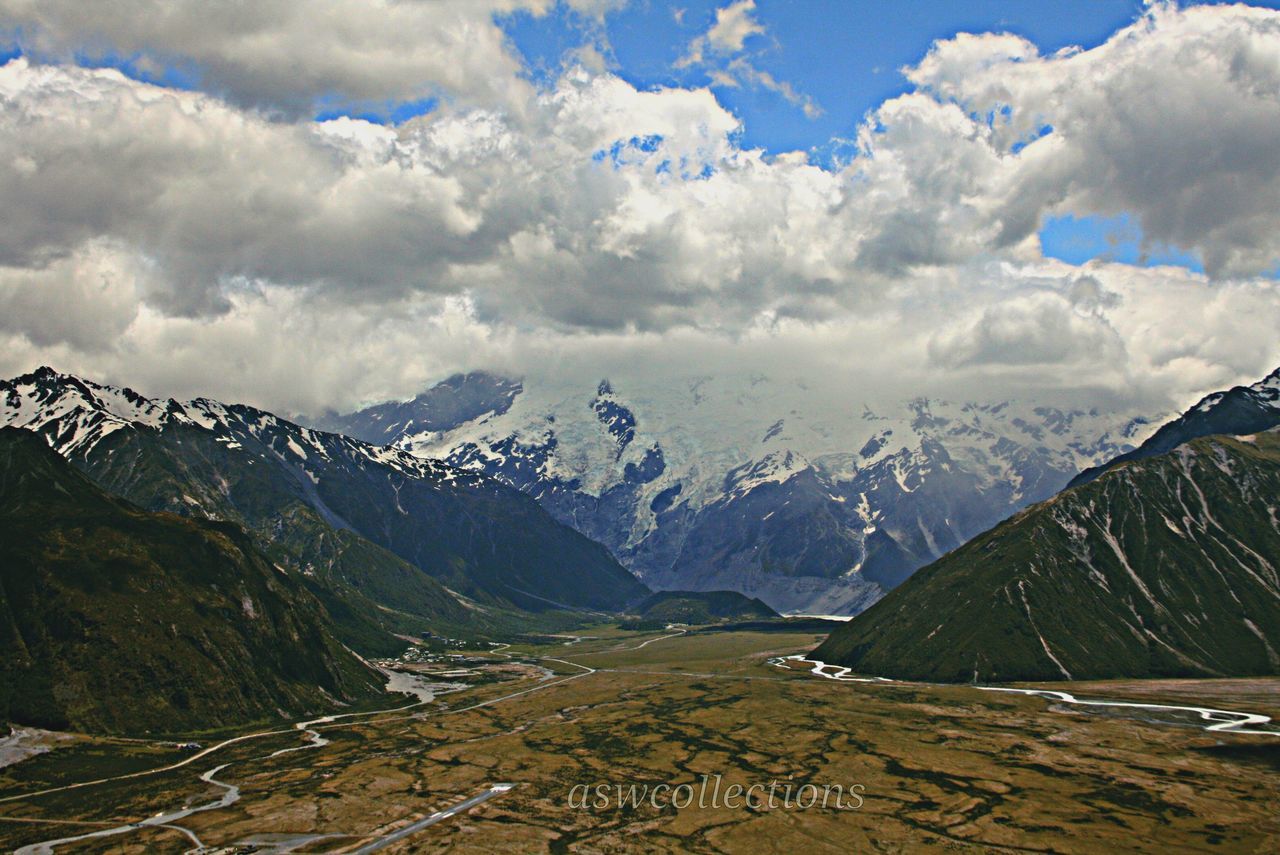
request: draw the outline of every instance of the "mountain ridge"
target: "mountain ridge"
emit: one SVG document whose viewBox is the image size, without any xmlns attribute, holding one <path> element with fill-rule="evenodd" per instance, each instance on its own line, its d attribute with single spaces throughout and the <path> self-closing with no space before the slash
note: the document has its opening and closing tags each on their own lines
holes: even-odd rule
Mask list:
<svg viewBox="0 0 1280 855">
<path fill-rule="evenodd" d="M 1217 677 L 1280 674 L 1280 575 L 1267 555 L 1280 555 L 1280 521 L 1267 498 L 1280 494 L 1280 434 L 1273 432 L 1243 437 L 1200 437 L 1159 455 L 1123 461 L 1100 476 L 1019 513 L 927 567 L 879 603 L 833 633 L 812 655 L 872 675 L 944 682 L 1098 679 L 1126 677 Z"/>
<path fill-rule="evenodd" d="M 145 511 L 100 489 L 29 430 L 0 426 L 0 633 L 6 653 L 0 669 L 0 718 L 45 727 L 114 732 L 197 729 L 326 711 L 382 693 L 383 676 L 337 642 L 319 603 L 283 569 L 257 550 L 250 537 L 237 525 Z"/>
<path fill-rule="evenodd" d="M 1251 386 L 1237 386 L 1207 395 L 1176 419 L 1163 425 L 1137 448 L 1116 457 L 1102 465 L 1084 470 L 1067 485 L 1074 486 L 1093 480 L 1109 468 L 1127 461 L 1161 454 L 1195 438 L 1216 435 L 1238 435 L 1261 432 L 1280 426 L 1280 367 Z"/>
<path fill-rule="evenodd" d="M 869 605 L 915 570 L 1027 504 L 1053 494 L 1081 470 L 1134 446 L 1147 427 L 1143 417 L 1004 402 L 959 404 L 915 398 L 890 407 L 832 398 L 801 379 L 754 376 L 744 381 L 699 376 L 582 384 L 569 380 L 504 381 L 477 371 L 462 377 L 479 399 L 487 388 L 508 390 L 479 405 L 485 415 L 443 430 L 393 430 L 396 448 L 494 477 L 533 496 L 557 519 L 607 546 L 613 555 L 654 589 L 732 590 L 761 598 L 780 611 L 852 614 Z M 439 388 L 446 400 L 458 395 L 455 382 Z M 416 420 L 412 408 L 396 412 L 405 423 Z M 430 405 L 433 389 L 412 400 Z"/>
<path fill-rule="evenodd" d="M 324 587 L 355 615 L 348 642 L 364 643 L 378 635 L 388 647 L 398 633 L 418 634 L 442 625 L 446 630 L 464 623 L 491 625 L 510 609 L 538 613 L 561 608 L 616 609 L 647 594 L 647 589 L 597 545 L 548 516 L 532 499 L 493 479 L 404 452 L 302 427 L 256 408 L 199 398 L 186 402 L 153 400 L 129 390 L 100 384 L 45 369 L 0 384 L 0 423 L 31 428 L 102 486 L 146 508 L 235 521 L 249 529 L 274 559 L 295 566 L 309 583 Z M 393 577 L 403 582 L 379 591 Z"/>
</svg>

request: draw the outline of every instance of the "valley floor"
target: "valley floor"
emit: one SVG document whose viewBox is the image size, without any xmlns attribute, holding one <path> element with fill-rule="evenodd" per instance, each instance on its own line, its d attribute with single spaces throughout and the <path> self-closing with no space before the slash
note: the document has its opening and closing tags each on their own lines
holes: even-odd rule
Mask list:
<svg viewBox="0 0 1280 855">
<path fill-rule="evenodd" d="M 1110 708 L 1084 709 L 1029 696 L 909 683 L 852 683 L 821 679 L 802 667 L 777 667 L 777 658 L 810 650 L 820 638 L 809 634 L 723 633 L 688 635 L 595 633 L 602 637 L 491 652 L 497 677 L 408 709 L 292 728 L 233 743 L 168 772 L 14 798 L 74 781 L 107 778 L 191 759 L 159 745 L 121 740 L 83 740 L 0 770 L 0 846 L 6 849 L 108 829 L 188 808 L 234 801 L 166 823 L 81 841 L 56 851 L 183 852 L 196 844 L 239 851 L 384 852 L 762 852 L 931 851 L 972 843 L 992 851 L 1276 851 L 1280 846 L 1280 736 L 1209 733 L 1193 721 Z M 1280 714 L 1280 679 L 1216 681 L 1155 681 L 1043 686 L 1077 695 Z M 580 806 L 584 785 L 618 787 L 691 784 L 699 792 L 704 775 L 724 793 L 732 785 L 778 785 L 776 807 L 671 806 L 670 801 Z M 808 784 L 861 794 L 855 809 L 784 806 L 781 788 Z M 513 668 L 522 659 L 542 667 Z"/>
</svg>

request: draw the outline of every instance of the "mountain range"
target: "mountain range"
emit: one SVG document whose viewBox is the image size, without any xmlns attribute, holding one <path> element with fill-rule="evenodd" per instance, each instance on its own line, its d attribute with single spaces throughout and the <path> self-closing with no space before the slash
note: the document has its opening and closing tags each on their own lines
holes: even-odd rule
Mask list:
<svg viewBox="0 0 1280 855">
<path fill-rule="evenodd" d="M 138 699 L 138 720 L 164 721 L 163 704 L 192 711 L 176 721 L 218 721 L 338 703 L 375 691 L 378 681 L 359 656 L 398 654 L 409 639 L 433 634 L 484 637 L 569 625 L 591 613 L 626 614 L 659 625 L 774 616 L 776 608 L 813 613 L 864 612 L 832 634 L 817 655 L 868 673 L 946 681 L 1271 673 L 1280 667 L 1280 584 L 1271 557 L 1280 553 L 1280 525 L 1269 499 L 1280 484 L 1280 398 L 1280 375 L 1211 396 L 1162 428 L 1139 416 L 1010 402 L 957 404 L 916 398 L 896 407 L 814 406 L 806 385 L 756 378 L 744 388 L 710 378 L 622 393 L 606 380 L 588 389 L 538 386 L 481 372 L 455 376 L 413 399 L 323 418 L 315 429 L 246 405 L 156 399 L 43 368 L 0 384 L 0 416 L 10 463 L 4 510 L 13 517 L 4 547 L 17 574 L 3 579 L 3 629 L 21 652 L 8 666 L 0 716 L 108 730 L 122 724 L 86 702 L 91 671 L 149 687 Z M 195 629 L 216 613 L 223 629 L 174 642 L 172 656 L 110 657 L 116 671 L 98 661 L 140 630 L 153 646 L 170 612 Z M 226 682 L 213 650 L 243 653 L 256 675 Z M 194 676 L 204 667 L 229 695 Z M 310 656 L 295 655 L 299 639 L 309 639 Z M 55 521 L 41 533 L 39 513 Z"/>
<path fill-rule="evenodd" d="M 27 430 L 0 427 L 0 647 L 0 721 L 13 720 L 48 728 L 124 732 L 198 729 L 325 710 L 382 693 L 383 677 L 333 637 L 324 607 L 301 583 L 297 573 L 271 561 L 237 524 L 146 511 L 103 491 Z"/>
<path fill-rule="evenodd" d="M 925 568 L 870 609 L 835 631 L 813 656 L 864 673 L 901 678 L 946 681 L 1011 681 L 1173 676 L 1216 677 L 1280 673 L 1280 516 L 1280 431 L 1253 432 L 1280 422 L 1276 373 L 1259 383 L 1210 396 L 1158 431 L 1142 448 L 1088 474 L 1058 495 L 1016 515 Z"/>
<path fill-rule="evenodd" d="M 877 406 L 836 398 L 802 380 L 756 376 L 748 380 L 702 376 L 631 383 L 623 389 L 606 380 L 583 388 L 569 381 L 522 381 L 474 371 L 454 376 L 409 401 L 381 404 L 346 415 L 327 414 L 317 425 L 497 479 L 532 496 L 557 519 L 605 546 L 652 589 L 735 590 L 785 612 L 855 615 L 925 565 L 1016 511 L 1054 494 L 1082 469 L 1108 461 L 1146 438 L 1153 421 L 1141 414 L 1057 408 L 1028 401 L 954 402 L 918 398 Z"/>
<path fill-rule="evenodd" d="M 523 625 L 539 616 L 586 610 L 616 610 L 647 595 L 650 591 L 597 544 L 553 519 L 530 497 L 486 475 L 335 434 L 308 429 L 255 408 L 201 399 L 185 402 L 149 399 L 126 388 L 111 387 L 45 369 L 0 384 L 0 423 L 30 429 L 104 489 L 149 510 L 235 523 L 247 530 L 270 559 L 296 573 L 334 615 L 344 642 L 367 655 L 402 651 L 403 636 L 507 626 L 515 614 Z"/>
<path fill-rule="evenodd" d="M 1095 479 L 1108 469 L 1128 461 L 1162 454 L 1196 438 L 1215 435 L 1241 435 L 1257 433 L 1280 426 L 1280 368 L 1251 386 L 1236 386 L 1226 391 L 1211 393 L 1176 419 L 1163 425 L 1135 449 L 1119 455 L 1101 466 L 1088 468 L 1072 479 L 1069 486 L 1075 486 Z"/>
</svg>

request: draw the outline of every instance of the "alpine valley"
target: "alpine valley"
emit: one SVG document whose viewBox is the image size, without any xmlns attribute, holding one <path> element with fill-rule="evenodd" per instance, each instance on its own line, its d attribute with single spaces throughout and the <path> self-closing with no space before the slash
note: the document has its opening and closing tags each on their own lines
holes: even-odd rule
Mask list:
<svg viewBox="0 0 1280 855">
<path fill-rule="evenodd" d="M 787 613 L 851 615 L 864 609 L 923 566 L 1012 514 L 1061 490 L 1080 470 L 1104 463 L 1144 440 L 1158 414 L 1058 408 L 1025 401 L 956 402 L 917 398 L 874 407 L 857 400 L 836 400 L 798 379 L 694 376 L 616 386 L 607 380 L 583 388 L 566 382 L 524 382 L 481 372 L 453 376 L 410 401 L 377 405 L 352 414 L 318 419 L 317 426 L 500 480 L 535 498 L 553 517 L 606 546 L 614 556 L 653 589 L 736 590 Z"/>
<path fill-rule="evenodd" d="M 760 379 L 745 391 L 714 379 L 624 396 L 610 384 L 537 396 L 524 383 L 478 373 L 455 376 L 411 401 L 379 406 L 311 428 L 246 405 L 158 399 L 43 368 L 0 384 L 0 637 L 7 654 L 0 670 L 1 751 L 22 760 L 0 768 L 0 829 L 5 845 L 33 854 L 80 843 L 94 851 L 253 851 L 593 851 L 637 851 L 638 834 L 671 834 L 655 851 L 750 851 L 776 837 L 783 851 L 810 851 L 813 838 L 837 852 L 850 838 L 910 851 L 963 844 L 1051 851 L 1080 836 L 1079 852 L 1123 850 L 1136 827 L 1153 840 L 1224 842 L 1233 851 L 1273 850 L 1275 676 L 1280 670 L 1278 375 L 1206 398 L 1169 424 L 1091 410 L 919 400 L 829 415 L 796 386 Z M 583 781 L 695 780 L 707 768 L 739 788 L 759 779 L 858 781 L 859 810 L 584 810 L 568 795 Z M 778 614 L 790 610 L 858 612 L 848 621 Z"/>
<path fill-rule="evenodd" d="M 146 509 L 234 523 L 246 529 L 269 558 L 294 573 L 333 613 L 340 638 L 366 655 L 399 653 L 406 645 L 401 635 L 445 635 L 460 628 L 473 635 L 511 626 L 559 625 L 563 614 L 586 610 L 618 610 L 649 592 L 602 547 L 554 520 L 530 498 L 490 477 L 341 436 L 310 430 L 251 407 L 229 406 L 205 399 L 186 402 L 148 399 L 133 392 L 42 369 L 0 385 L 0 423 L 35 432 L 101 487 Z"/>
<path fill-rule="evenodd" d="M 666 855 L 841 855 L 845 853 L 1280 854 L 1280 0 L 1134 0 L 869 3 L 761 0 L 0 0 L 0 853 L 19 855 Z"/>
<path fill-rule="evenodd" d="M 1280 519 L 1277 515 L 1280 469 L 1280 371 L 1253 385 L 1213 394 L 1155 433 L 1143 446 L 1084 476 L 1057 496 L 1016 515 L 925 568 L 869 610 L 834 632 L 814 656 L 865 673 L 922 680 L 963 681 L 1065 680 L 1125 677 L 1216 677 L 1280 673 Z"/>
</svg>

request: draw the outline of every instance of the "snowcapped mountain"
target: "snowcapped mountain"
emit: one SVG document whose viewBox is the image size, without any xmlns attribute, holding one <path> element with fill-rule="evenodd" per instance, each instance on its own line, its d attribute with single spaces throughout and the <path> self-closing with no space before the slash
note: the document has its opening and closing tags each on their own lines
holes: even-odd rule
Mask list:
<svg viewBox="0 0 1280 855">
<path fill-rule="evenodd" d="M 535 497 L 553 516 L 601 543 L 650 586 L 659 589 L 736 590 L 789 612 L 857 613 L 922 566 L 1019 509 L 1056 493 L 1081 469 L 1110 459 L 1145 438 L 1148 421 L 1133 414 L 1061 409 L 1024 402 L 965 403 L 918 399 L 888 405 L 836 399 L 798 379 L 691 377 L 577 387 L 567 383 L 515 381 L 477 372 L 454 377 L 404 404 L 383 405 L 345 417 L 343 422 L 415 455 L 494 476 Z M 468 418 L 438 418 L 436 412 L 460 413 L 446 402 L 466 398 Z"/>
<path fill-rule="evenodd" d="M 1141 446 L 1080 474 L 1066 491 L 999 524 L 915 575 L 873 609 L 837 630 L 814 656 L 870 674 L 932 681 L 1082 679 L 1129 677 L 1275 674 L 1280 667 L 1280 579 L 1270 559 L 1280 547 L 1273 500 L 1280 484 L 1280 368 L 1259 382 L 1208 395 L 1180 416 L 1157 429 Z"/>
<path fill-rule="evenodd" d="M 497 608 L 536 612 L 563 608 L 618 609 L 649 592 L 599 545 L 551 518 L 534 500 L 494 478 L 400 450 L 303 427 L 256 408 L 201 399 L 185 402 L 149 399 L 130 390 L 103 385 L 44 369 L 0 384 L 0 424 L 31 429 L 101 486 L 147 509 L 235 522 L 249 530 L 274 557 L 321 583 L 351 611 L 361 611 L 383 630 L 404 632 L 387 615 L 422 621 L 470 624 Z M 367 639 L 375 631 L 363 623 L 358 631 Z"/>
<path fill-rule="evenodd" d="M 1162 426 L 1137 448 L 1120 456 L 1104 465 L 1085 470 L 1071 482 L 1072 487 L 1093 480 L 1109 467 L 1129 460 L 1146 458 L 1161 454 L 1196 438 L 1214 435 L 1243 435 L 1265 431 L 1280 426 L 1280 368 L 1251 386 L 1238 386 L 1208 395 L 1178 418 Z"/>
<path fill-rule="evenodd" d="M 346 437 L 308 429 L 246 405 L 227 405 L 201 397 L 188 402 L 152 400 L 129 389 L 99 384 L 42 367 L 34 373 L 0 383 L 0 424 L 32 430 L 45 436 L 50 445 L 67 459 L 89 459 L 99 444 L 117 432 L 148 428 L 159 433 L 170 428 L 195 428 L 213 433 L 227 449 L 243 449 L 245 439 L 264 443 L 283 461 L 306 470 L 312 455 L 331 462 L 335 452 L 390 468 L 402 474 L 448 482 L 460 478 L 474 485 L 484 480 L 475 473 L 463 473 L 440 462 L 428 460 L 395 449 L 372 446 Z"/>
<path fill-rule="evenodd" d="M 1011 518 L 919 572 L 873 608 L 837 629 L 813 655 L 864 674 L 930 681 L 963 682 L 1105 679 L 1124 677 L 1226 677 L 1280 673 L 1280 576 L 1272 562 L 1280 547 L 1273 500 L 1280 490 L 1280 435 L 1273 431 L 1237 438 L 1218 436 L 1196 438 L 1165 453 L 1134 460 Z"/>
<path fill-rule="evenodd" d="M 317 423 L 317 427 L 356 438 L 377 445 L 386 445 L 407 434 L 448 430 L 487 415 L 504 413 L 522 390 L 521 384 L 501 377 L 476 372 L 451 377 L 411 401 L 381 404 L 347 416 L 331 413 Z"/>
</svg>

